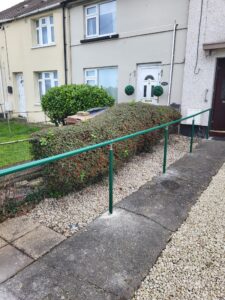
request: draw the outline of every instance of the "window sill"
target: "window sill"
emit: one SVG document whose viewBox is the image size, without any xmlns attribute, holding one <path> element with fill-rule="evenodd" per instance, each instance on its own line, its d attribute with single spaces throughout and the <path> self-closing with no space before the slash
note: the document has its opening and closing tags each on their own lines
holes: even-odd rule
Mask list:
<svg viewBox="0 0 225 300">
<path fill-rule="evenodd" d="M 38 102 L 34 104 L 34 106 L 39 107 L 41 106 L 41 103 L 38 103 Z"/>
<path fill-rule="evenodd" d="M 81 44 L 85 43 L 89 43 L 93 42 L 102 41 L 106 40 L 117 39 L 119 38 L 119 34 L 113 34 L 111 35 L 104 36 L 93 38 L 87 38 L 83 40 L 80 41 Z"/>
<path fill-rule="evenodd" d="M 41 45 L 37 45 L 32 47 L 31 49 L 37 49 L 41 48 L 52 47 L 56 46 L 56 43 L 52 43 L 54 44 Z"/>
</svg>

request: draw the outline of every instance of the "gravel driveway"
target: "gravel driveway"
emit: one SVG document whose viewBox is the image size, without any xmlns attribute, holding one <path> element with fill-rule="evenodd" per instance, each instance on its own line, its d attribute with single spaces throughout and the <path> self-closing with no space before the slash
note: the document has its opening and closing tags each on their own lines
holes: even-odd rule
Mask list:
<svg viewBox="0 0 225 300">
<path fill-rule="evenodd" d="M 28 214 L 29 217 L 54 230 L 66 236 L 69 236 L 85 226 L 96 218 L 108 208 L 108 179 L 105 179 L 104 181 L 86 188 L 80 192 L 73 193 L 65 197 L 58 199 L 46 199 L 40 203 L 37 207 Z M 163 147 L 163 143 L 162 143 L 154 148 L 154 152 L 137 156 L 128 163 L 115 175 L 114 188 L 114 203 L 121 201 L 125 197 L 137 190 L 143 185 L 154 177 L 160 174 L 162 170 Z M 182 157 L 189 149 L 189 139 L 185 137 L 176 135 L 171 135 L 170 137 L 168 153 L 168 165 L 171 164 Z"/>
<path fill-rule="evenodd" d="M 160 299 L 193 300 L 219 300 L 225 299 L 225 164 L 213 179 L 206 191 L 202 194 L 197 203 L 192 209 L 187 220 L 173 236 L 171 241 L 166 248 L 142 284 L 141 288 L 137 292 L 133 300 L 156 300 Z"/>
</svg>

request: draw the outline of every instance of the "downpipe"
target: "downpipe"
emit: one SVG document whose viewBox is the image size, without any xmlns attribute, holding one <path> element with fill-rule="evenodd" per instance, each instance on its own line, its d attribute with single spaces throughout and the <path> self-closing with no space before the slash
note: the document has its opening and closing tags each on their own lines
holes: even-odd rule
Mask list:
<svg viewBox="0 0 225 300">
<path fill-rule="evenodd" d="M 171 103 L 172 85 L 173 81 L 174 63 L 175 51 L 176 43 L 176 39 L 177 27 L 178 25 L 175 20 L 174 25 L 173 31 L 172 46 L 171 58 L 170 69 L 169 85 L 168 98 L 167 105 L 169 106 Z"/>
</svg>

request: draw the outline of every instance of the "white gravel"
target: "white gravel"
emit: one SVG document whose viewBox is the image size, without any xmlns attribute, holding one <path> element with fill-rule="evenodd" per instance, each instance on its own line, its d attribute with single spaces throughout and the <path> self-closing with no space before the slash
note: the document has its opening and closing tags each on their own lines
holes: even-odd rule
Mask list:
<svg viewBox="0 0 225 300">
<path fill-rule="evenodd" d="M 108 208 L 108 181 L 106 178 L 104 181 L 86 188 L 80 192 L 76 192 L 59 199 L 46 199 L 40 203 L 37 207 L 28 214 L 29 217 L 54 230 L 66 236 L 69 236 L 81 229 L 96 218 Z M 125 197 L 137 190 L 143 185 L 155 176 L 160 174 L 162 170 L 163 145 L 162 143 L 154 148 L 154 152 L 137 156 L 128 163 L 115 175 L 114 184 L 114 203 L 121 201 Z M 168 166 L 180 158 L 189 150 L 189 139 L 185 137 L 176 135 L 171 135 L 170 137 L 168 153 Z"/>
<path fill-rule="evenodd" d="M 196 204 L 192 209 L 187 220 L 175 234 L 157 262 L 148 275 L 137 292 L 133 300 L 157 300 L 161 299 L 194 300 L 219 300 L 225 299 L 225 164 L 217 175 L 213 179 L 209 186 L 201 196 Z"/>
</svg>

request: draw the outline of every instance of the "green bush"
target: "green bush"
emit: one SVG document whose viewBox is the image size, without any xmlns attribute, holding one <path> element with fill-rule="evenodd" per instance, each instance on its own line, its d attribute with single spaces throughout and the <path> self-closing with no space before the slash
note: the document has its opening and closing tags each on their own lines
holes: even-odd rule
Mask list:
<svg viewBox="0 0 225 300">
<path fill-rule="evenodd" d="M 180 114 L 176 111 L 169 107 L 159 107 L 141 103 L 133 103 L 129 104 L 120 104 L 109 109 L 103 114 L 89 121 L 76 125 L 46 130 L 34 134 L 35 139 L 32 142 L 32 151 L 35 159 L 39 159 L 57 154 L 66 152 L 86 146 L 98 143 L 149 128 L 180 118 Z M 56 162 L 45 166 L 44 170 L 45 182 L 50 190 L 64 193 L 81 188 L 89 184 L 100 180 L 104 175 L 108 173 L 108 148 L 104 147 L 90 152 Z M 117 143 L 113 145 L 115 158 L 115 169 L 119 168 L 122 164 L 138 153 L 151 151 L 152 147 L 162 138 L 162 129 L 149 134 L 140 136 L 123 142 Z"/>
<path fill-rule="evenodd" d="M 42 98 L 42 109 L 54 124 L 58 126 L 60 124 L 65 125 L 64 120 L 68 116 L 76 114 L 78 111 L 82 111 L 90 109 L 95 107 L 99 107 L 112 106 L 115 100 L 102 88 L 95 86 L 91 86 L 82 84 L 84 85 L 66 85 L 50 89 Z"/>
</svg>

